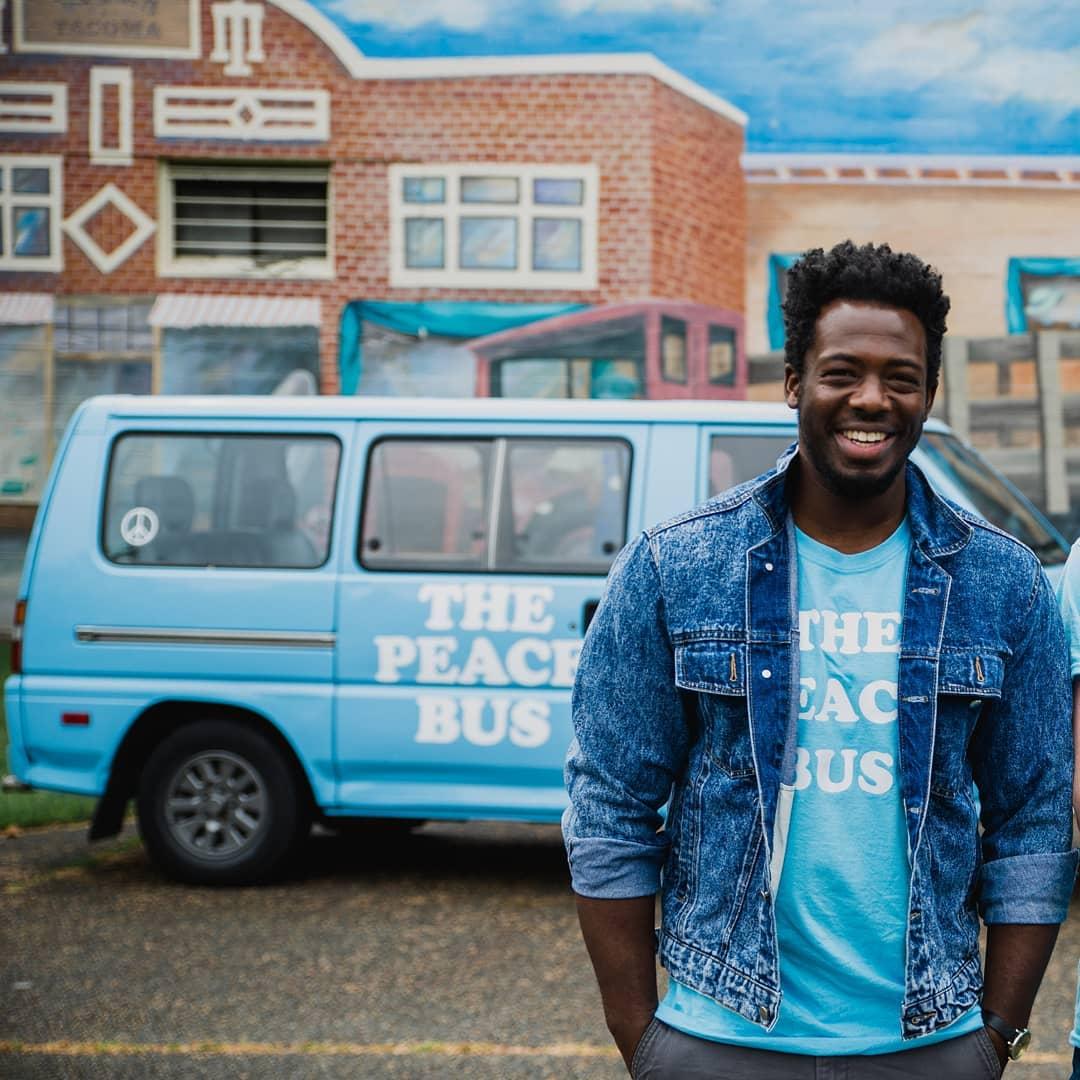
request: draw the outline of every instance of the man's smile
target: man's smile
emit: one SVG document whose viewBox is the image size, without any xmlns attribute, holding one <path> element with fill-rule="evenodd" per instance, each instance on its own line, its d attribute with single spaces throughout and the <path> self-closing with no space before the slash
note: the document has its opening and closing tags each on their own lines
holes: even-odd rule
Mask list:
<svg viewBox="0 0 1080 1080">
<path fill-rule="evenodd" d="M 853 426 L 840 429 L 837 433 L 837 441 L 846 457 L 860 461 L 872 461 L 882 456 L 890 447 L 895 438 L 893 432 Z"/>
</svg>

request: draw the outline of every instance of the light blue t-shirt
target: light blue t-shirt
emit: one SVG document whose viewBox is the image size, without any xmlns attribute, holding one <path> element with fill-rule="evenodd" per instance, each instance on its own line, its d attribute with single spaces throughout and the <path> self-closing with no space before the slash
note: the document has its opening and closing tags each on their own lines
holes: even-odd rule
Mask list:
<svg viewBox="0 0 1080 1080">
<path fill-rule="evenodd" d="M 878 547 L 853 555 L 842 554 L 796 530 L 800 629 L 800 690 L 796 776 L 780 882 L 774 882 L 782 997 L 778 1020 L 771 1033 L 673 980 L 657 1014 L 663 1022 L 699 1037 L 778 1051 L 815 1055 L 882 1054 L 966 1034 L 982 1025 L 978 1007 L 940 1032 L 907 1041 L 900 1035 L 911 868 L 898 774 L 897 680 L 902 608 L 911 539 L 907 522 Z"/>
<path fill-rule="evenodd" d="M 1071 549 L 1064 573 L 1058 586 L 1058 598 L 1069 642 L 1070 654 L 1070 671 L 1073 679 L 1080 677 L 1080 539 Z M 1078 983 L 1075 1009 L 1074 1024 L 1069 1040 L 1070 1044 L 1075 1047 L 1080 1047 L 1080 966 L 1078 966 Z"/>
</svg>

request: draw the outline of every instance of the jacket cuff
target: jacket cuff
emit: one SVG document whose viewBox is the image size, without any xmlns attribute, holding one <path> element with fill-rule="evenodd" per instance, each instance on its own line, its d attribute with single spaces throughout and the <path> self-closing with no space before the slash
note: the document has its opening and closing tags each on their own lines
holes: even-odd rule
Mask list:
<svg viewBox="0 0 1080 1080">
<path fill-rule="evenodd" d="M 573 890 L 581 896 L 602 899 L 627 899 L 657 894 L 660 883 L 660 873 L 667 854 L 667 845 L 645 844 L 609 838 L 581 837 L 568 840 L 567 847 Z"/>
<path fill-rule="evenodd" d="M 1078 850 L 1064 852 L 1027 854 L 1002 858 L 985 863 L 982 868 L 979 908 L 985 924 L 1052 924 L 1064 922 L 1067 915 L 1077 870 Z"/>
</svg>

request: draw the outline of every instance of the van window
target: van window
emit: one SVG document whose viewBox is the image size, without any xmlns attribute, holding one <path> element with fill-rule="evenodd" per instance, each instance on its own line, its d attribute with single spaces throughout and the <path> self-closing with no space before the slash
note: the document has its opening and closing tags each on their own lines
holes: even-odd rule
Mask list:
<svg viewBox="0 0 1080 1080">
<path fill-rule="evenodd" d="M 439 440 L 390 438 L 379 442 L 371 450 L 364 501 L 359 561 L 369 569 L 494 572 L 605 573 L 625 539 L 631 449 L 623 440 L 553 439 Z"/>
<path fill-rule="evenodd" d="M 923 436 L 919 447 L 940 471 L 961 490 L 979 515 L 1012 535 L 1031 548 L 1045 565 L 1064 563 L 1068 553 L 1060 538 L 1053 533 L 1037 511 L 1013 490 L 969 447 L 953 436 L 937 432 L 927 432 Z"/>
<path fill-rule="evenodd" d="M 741 434 L 713 435 L 710 440 L 709 468 L 707 498 L 753 478 L 774 467 L 779 456 L 795 439 L 795 431 L 784 433 L 755 435 Z"/>
<path fill-rule="evenodd" d="M 117 563 L 147 565 L 283 568 L 315 568 L 327 560 L 340 447 L 336 438 L 308 437 L 132 434 L 118 438 L 110 457 L 102 543 L 106 557 Z"/>
<path fill-rule="evenodd" d="M 420 566 L 429 569 L 480 570 L 487 563 L 488 495 L 492 441 L 388 439 L 377 443 L 370 454 L 361 543 L 361 563 L 372 569 L 394 569 Z"/>
<path fill-rule="evenodd" d="M 505 560 L 505 569 L 576 569 L 604 573 L 625 540 L 626 497 L 629 474 L 630 452 L 627 444 L 614 441 L 510 440 L 507 472 L 512 523 L 512 550 Z"/>
</svg>

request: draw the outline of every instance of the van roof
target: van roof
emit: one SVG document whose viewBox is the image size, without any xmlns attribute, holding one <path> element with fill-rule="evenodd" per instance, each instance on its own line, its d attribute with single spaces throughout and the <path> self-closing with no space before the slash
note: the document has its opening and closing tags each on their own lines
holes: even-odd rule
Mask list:
<svg viewBox="0 0 1080 1080">
<path fill-rule="evenodd" d="M 671 423 L 679 422 L 778 425 L 795 427 L 795 414 L 783 404 L 757 401 L 674 400 L 547 400 L 504 398 L 425 398 L 316 395 L 312 396 L 183 396 L 116 395 L 93 398 L 84 404 L 82 421 L 91 425 L 108 417 L 130 419 L 171 418 L 256 419 L 260 418 L 360 420 L 373 419 L 489 420 L 636 423 L 652 422 Z M 948 430 L 940 422 L 931 420 L 926 426 L 931 430 Z"/>
</svg>

